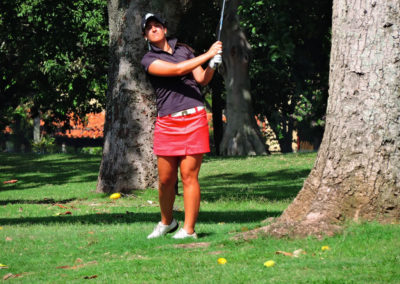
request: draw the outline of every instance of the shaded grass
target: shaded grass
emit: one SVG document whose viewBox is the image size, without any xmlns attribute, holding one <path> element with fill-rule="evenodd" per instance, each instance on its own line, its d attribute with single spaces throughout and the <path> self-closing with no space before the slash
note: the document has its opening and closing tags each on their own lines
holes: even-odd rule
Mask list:
<svg viewBox="0 0 400 284">
<path fill-rule="evenodd" d="M 376 223 L 350 224 L 343 234 L 322 240 L 310 238 L 301 240 L 277 239 L 263 237 L 248 241 L 234 241 L 230 238 L 241 232 L 264 225 L 267 218 L 279 216 L 299 191 L 314 162 L 315 153 L 245 158 L 206 158 L 201 173 L 202 196 L 201 211 L 196 229 L 200 238 L 194 242 L 190 240 L 177 241 L 167 237 L 148 241 L 146 237 L 159 219 L 156 190 L 138 191 L 114 201 L 103 194 L 94 193 L 100 158 L 95 156 L 53 155 L 45 156 L 0 154 L 0 263 L 8 265 L 8 269 L 0 269 L 0 278 L 9 273 L 22 274 L 20 278 L 10 280 L 31 283 L 81 283 L 85 277 L 98 276 L 91 281 L 102 283 L 281 283 L 399 283 L 400 243 L 400 229 L 398 225 L 381 225 Z M 183 221 L 183 196 L 177 196 L 174 215 L 178 220 Z M 298 258 L 276 255 L 276 251 L 292 252 L 298 248 L 307 252 Z M 277 264 L 271 268 L 264 267 L 263 263 L 271 258 Z M 224 265 L 217 265 L 218 257 L 225 257 L 228 262 Z M 3 180 L 18 179 L 17 183 L 4 185 Z M 321 252 L 321 245 L 328 245 L 332 250 Z M 57 215 L 69 211 L 72 215 Z M 184 249 L 181 244 L 191 245 Z"/>
</svg>

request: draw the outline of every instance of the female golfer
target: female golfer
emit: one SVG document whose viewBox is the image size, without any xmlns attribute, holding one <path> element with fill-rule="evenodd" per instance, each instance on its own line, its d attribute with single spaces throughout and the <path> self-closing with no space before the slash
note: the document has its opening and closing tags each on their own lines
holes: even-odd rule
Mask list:
<svg viewBox="0 0 400 284">
<path fill-rule="evenodd" d="M 142 21 L 142 27 L 143 35 L 149 46 L 149 51 L 144 56 L 141 62 L 149 76 L 150 81 L 155 90 L 158 114 L 154 134 L 154 152 L 157 156 L 159 180 L 159 199 L 161 214 L 161 220 L 147 238 L 156 238 L 175 231 L 178 227 L 178 223 L 173 217 L 173 206 L 175 199 L 175 185 L 177 178 L 178 167 L 180 168 L 181 178 L 183 185 L 185 216 L 184 226 L 172 237 L 176 239 L 196 238 L 195 225 L 198 216 L 200 204 L 200 189 L 198 178 L 203 154 L 209 152 L 209 136 L 207 120 L 203 97 L 197 84 L 207 85 L 213 77 L 215 68 L 221 63 L 222 42 L 215 42 L 207 52 L 199 56 L 195 57 L 190 47 L 186 45 L 178 43 L 176 39 L 166 39 L 167 29 L 165 20 L 158 15 L 149 13 L 145 15 Z M 209 61 L 207 68 L 203 69 L 201 65 Z"/>
</svg>

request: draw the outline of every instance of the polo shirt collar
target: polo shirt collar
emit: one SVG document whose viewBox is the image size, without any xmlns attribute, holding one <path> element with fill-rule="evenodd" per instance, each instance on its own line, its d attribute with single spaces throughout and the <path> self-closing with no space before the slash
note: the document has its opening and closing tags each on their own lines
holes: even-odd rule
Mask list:
<svg viewBox="0 0 400 284">
<path fill-rule="evenodd" d="M 173 53 L 175 52 L 175 48 L 177 43 L 177 39 L 175 38 L 171 38 L 173 39 L 167 39 L 169 45 L 172 49 Z M 153 45 L 151 45 L 152 50 L 155 52 L 164 52 L 163 50 Z"/>
</svg>

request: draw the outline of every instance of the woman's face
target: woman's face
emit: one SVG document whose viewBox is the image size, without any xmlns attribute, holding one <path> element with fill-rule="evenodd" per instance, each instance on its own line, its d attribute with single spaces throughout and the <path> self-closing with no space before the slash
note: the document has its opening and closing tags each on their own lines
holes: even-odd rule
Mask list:
<svg viewBox="0 0 400 284">
<path fill-rule="evenodd" d="M 165 39 L 165 35 L 167 31 L 167 30 L 162 24 L 155 20 L 149 20 L 146 25 L 145 30 L 145 38 L 149 40 L 152 44 L 153 43 L 159 42 Z"/>
</svg>

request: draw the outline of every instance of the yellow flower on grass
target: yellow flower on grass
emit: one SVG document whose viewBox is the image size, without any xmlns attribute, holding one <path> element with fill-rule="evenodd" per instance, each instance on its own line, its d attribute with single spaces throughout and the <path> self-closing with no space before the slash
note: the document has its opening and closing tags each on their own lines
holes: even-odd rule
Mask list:
<svg viewBox="0 0 400 284">
<path fill-rule="evenodd" d="M 275 265 L 275 261 L 271 260 L 269 260 L 265 262 L 264 265 L 264 266 L 269 267 L 271 267 Z"/>
<path fill-rule="evenodd" d="M 324 251 L 330 250 L 330 247 L 328 246 L 323 246 L 322 245 L 321 250 Z"/>
<path fill-rule="evenodd" d="M 219 263 L 217 264 L 226 264 L 227 262 L 228 261 L 224 258 L 218 258 L 217 262 Z"/>
<path fill-rule="evenodd" d="M 121 194 L 119 193 L 112 193 L 114 194 L 110 195 L 110 199 L 117 199 L 121 197 Z"/>
</svg>

